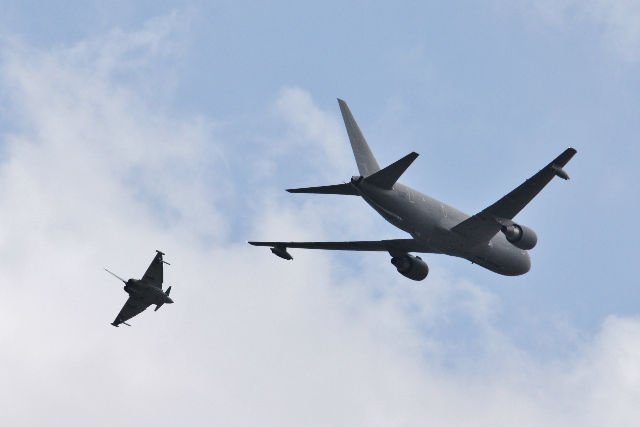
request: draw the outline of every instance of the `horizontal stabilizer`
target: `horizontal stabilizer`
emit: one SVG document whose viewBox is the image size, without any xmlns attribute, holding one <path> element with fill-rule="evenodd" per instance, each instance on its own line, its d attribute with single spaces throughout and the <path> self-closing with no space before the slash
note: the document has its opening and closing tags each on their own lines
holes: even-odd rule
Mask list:
<svg viewBox="0 0 640 427">
<path fill-rule="evenodd" d="M 358 195 L 358 194 L 351 184 L 338 184 L 336 185 L 322 186 L 291 189 L 285 190 L 291 193 L 303 193 L 326 194 L 353 195 Z"/>
<path fill-rule="evenodd" d="M 286 247 L 280 245 L 276 245 L 271 248 L 271 252 L 277 256 L 286 260 L 291 260 L 294 258 L 287 252 Z"/>
<path fill-rule="evenodd" d="M 400 177 L 412 163 L 417 158 L 419 154 L 414 151 L 406 156 L 390 165 L 371 175 L 365 178 L 365 181 L 378 187 L 385 189 L 391 189 Z"/>
</svg>

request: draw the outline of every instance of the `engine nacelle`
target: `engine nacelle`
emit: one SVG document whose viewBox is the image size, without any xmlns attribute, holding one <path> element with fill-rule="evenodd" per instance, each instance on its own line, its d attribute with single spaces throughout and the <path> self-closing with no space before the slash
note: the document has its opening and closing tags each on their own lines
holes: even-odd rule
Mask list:
<svg viewBox="0 0 640 427">
<path fill-rule="evenodd" d="M 513 224 L 501 227 L 501 230 L 504 234 L 507 240 L 515 246 L 521 249 L 526 250 L 532 249 L 537 243 L 537 235 L 533 230 L 525 226 L 513 223 Z"/>
<path fill-rule="evenodd" d="M 428 266 L 419 256 L 415 256 L 408 254 L 398 257 L 392 257 L 391 262 L 396 268 L 399 273 L 408 278 L 416 281 L 420 281 L 426 278 L 429 272 Z"/>
</svg>

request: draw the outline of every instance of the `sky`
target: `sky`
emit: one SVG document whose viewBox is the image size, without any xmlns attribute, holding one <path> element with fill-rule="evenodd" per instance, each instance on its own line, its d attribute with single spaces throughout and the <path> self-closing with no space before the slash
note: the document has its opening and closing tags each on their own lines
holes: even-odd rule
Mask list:
<svg viewBox="0 0 640 427">
<path fill-rule="evenodd" d="M 640 409 L 640 291 L 636 274 L 639 204 L 637 193 L 640 122 L 640 2 L 636 0 L 517 0 L 397 2 L 103 1 L 38 2 L 2 0 L 0 20 L 0 282 L 0 424 L 18 426 L 178 426 L 556 425 L 561 426 L 637 425 Z M 520 277 L 502 277 L 457 258 L 425 253 L 431 274 L 420 283 L 398 275 L 386 254 L 292 250 L 293 262 L 274 257 L 267 249 L 248 246 L 247 240 L 364 240 L 408 237 L 386 222 L 357 197 L 287 194 L 285 188 L 342 183 L 357 172 L 336 100 L 346 99 L 380 164 L 385 166 L 414 150 L 421 154 L 400 181 L 472 215 L 494 202 L 571 145 L 579 151 L 566 168 L 570 181 L 555 180 L 515 219 L 537 231 L 539 243 L 531 252 L 532 271 Z M 132 328 L 110 326 L 127 296 L 104 267 L 123 277 L 140 278 L 157 249 L 166 252 L 165 280 L 176 303 L 132 318 Z"/>
</svg>

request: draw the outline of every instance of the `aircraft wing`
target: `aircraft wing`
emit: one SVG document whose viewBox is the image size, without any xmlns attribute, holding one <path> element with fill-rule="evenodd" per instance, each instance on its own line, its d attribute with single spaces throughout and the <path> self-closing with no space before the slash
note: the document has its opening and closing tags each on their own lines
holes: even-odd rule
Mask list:
<svg viewBox="0 0 640 427">
<path fill-rule="evenodd" d="M 112 325 L 117 326 L 122 323 L 123 323 L 144 311 L 151 304 L 147 304 L 135 298 L 130 296 L 125 303 L 121 310 L 112 324 Z"/>
<path fill-rule="evenodd" d="M 145 281 L 155 287 L 161 288 L 163 281 L 163 253 L 158 250 L 155 256 L 145 273 L 141 280 Z"/>
<path fill-rule="evenodd" d="M 476 243 L 490 240 L 500 229 L 502 220 L 512 220 L 556 175 L 566 180 L 570 178 L 563 169 L 562 169 L 577 152 L 574 148 L 568 148 L 561 154 L 537 173 L 515 189 L 490 206 L 453 227 L 452 230 L 466 237 Z"/>
<path fill-rule="evenodd" d="M 263 246 L 283 248 L 299 248 L 310 249 L 333 250 L 364 251 L 384 251 L 389 252 L 392 256 L 405 254 L 409 252 L 433 252 L 427 245 L 414 239 L 390 239 L 392 240 L 369 241 L 351 241 L 329 242 L 260 242 L 250 241 L 249 244 L 256 246 Z"/>
</svg>

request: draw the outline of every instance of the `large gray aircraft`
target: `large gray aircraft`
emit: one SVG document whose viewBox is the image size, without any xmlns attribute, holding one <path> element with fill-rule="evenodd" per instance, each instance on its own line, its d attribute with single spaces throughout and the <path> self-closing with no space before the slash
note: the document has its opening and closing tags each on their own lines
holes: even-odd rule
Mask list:
<svg viewBox="0 0 640 427">
<path fill-rule="evenodd" d="M 120 280 L 125 283 L 124 290 L 130 295 L 112 325 L 118 327 L 121 323 L 130 326 L 126 321 L 142 312 L 152 304 L 156 304 L 155 312 L 165 303 L 172 305 L 173 301 L 169 296 L 171 289 L 170 285 L 165 292 L 162 289 L 163 277 L 163 264 L 170 264 L 163 260 L 164 253 L 156 250 L 156 254 L 141 280 L 131 279 L 125 280 L 105 268 L 106 271 Z"/>
<path fill-rule="evenodd" d="M 383 251 L 391 254 L 391 262 L 402 275 L 416 281 L 425 279 L 430 269 L 420 256 L 411 255 L 410 252 L 445 254 L 463 258 L 501 275 L 513 276 L 525 274 L 530 270 L 531 262 L 527 251 L 537 244 L 537 235 L 531 228 L 513 221 L 514 217 L 556 176 L 568 181 L 568 174 L 562 169 L 576 153 L 575 148 L 568 148 L 541 170 L 495 203 L 475 215 L 471 216 L 396 181 L 419 155 L 413 152 L 384 168 L 380 168 L 353 116 L 346 103 L 338 98 L 339 104 L 359 172 L 359 176 L 353 176 L 349 183 L 325 186 L 289 189 L 290 193 L 334 194 L 360 196 L 387 221 L 410 234 L 413 238 L 371 241 L 316 242 L 263 242 L 249 241 L 252 246 L 268 246 L 275 255 L 288 260 L 294 259 L 288 252 L 287 248 L 366 251 Z"/>
</svg>

